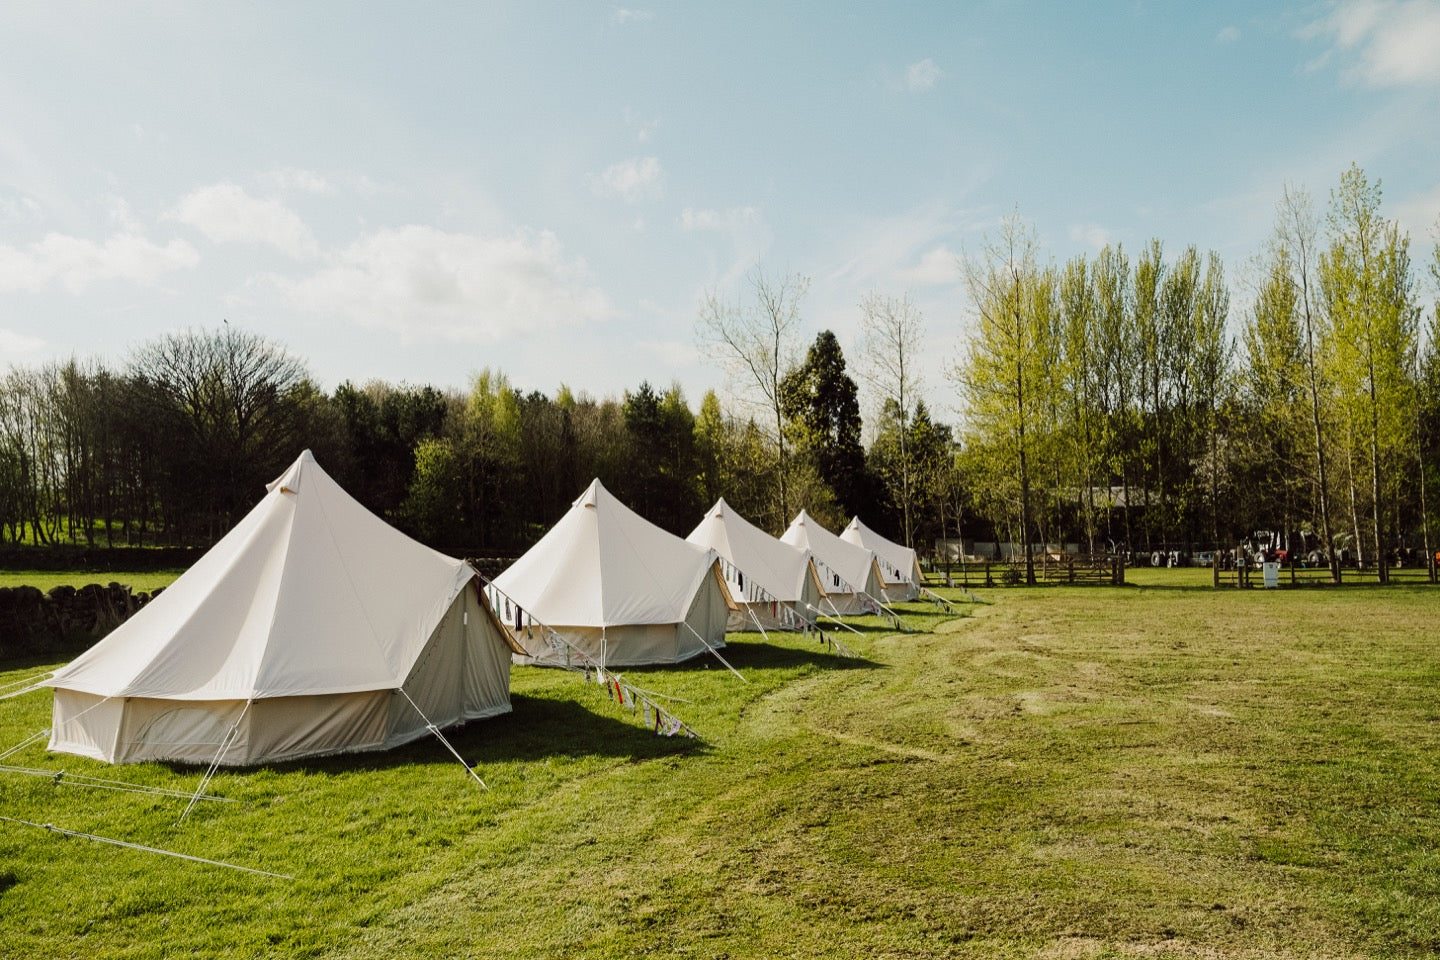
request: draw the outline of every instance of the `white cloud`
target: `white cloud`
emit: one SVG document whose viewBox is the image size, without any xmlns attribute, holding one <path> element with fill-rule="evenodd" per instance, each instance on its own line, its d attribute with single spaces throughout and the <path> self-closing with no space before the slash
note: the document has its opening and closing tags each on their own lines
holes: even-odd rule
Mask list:
<svg viewBox="0 0 1440 960">
<path fill-rule="evenodd" d="M 962 280 L 959 255 L 943 244 L 924 253 L 915 267 L 898 270 L 898 276 L 905 286 L 941 286 L 956 283 Z"/>
<path fill-rule="evenodd" d="M 200 188 L 185 196 L 167 218 L 195 227 L 214 243 L 239 242 L 268 244 L 296 260 L 316 254 L 316 244 L 310 230 L 296 214 L 278 201 L 252 198 L 238 185 L 226 182 Z"/>
<path fill-rule="evenodd" d="M 1110 232 L 1103 227 L 1093 224 L 1077 224 L 1071 226 L 1068 230 L 1069 239 L 1074 243 L 1082 245 L 1090 249 L 1098 251 L 1105 247 L 1110 241 Z"/>
<path fill-rule="evenodd" d="M 164 274 L 196 266 L 200 256 L 189 243 L 175 238 L 163 247 L 133 233 L 119 233 L 101 242 L 53 233 L 27 248 L 0 245 L 0 292 L 41 292 L 57 282 L 76 295 L 99 282 L 116 280 L 144 286 L 155 285 Z"/>
<path fill-rule="evenodd" d="M 600 196 L 617 197 L 631 203 L 643 200 L 658 199 L 664 195 L 664 182 L 663 171 L 657 157 L 650 156 L 632 159 L 611 165 L 599 175 L 591 175 L 587 178 L 593 192 Z"/>
<path fill-rule="evenodd" d="M 956 212 L 945 202 L 933 201 L 889 218 L 861 223 L 844 242 L 849 257 L 830 276 L 834 282 L 859 288 L 892 289 L 896 286 L 947 284 L 959 279 L 958 268 L 954 266 L 954 253 L 944 244 L 956 234 Z"/>
<path fill-rule="evenodd" d="M 1334 6 L 1328 16 L 1309 25 L 1303 33 L 1309 37 L 1329 37 L 1335 45 L 1311 62 L 1310 69 L 1326 66 L 1337 52 L 1342 54 L 1346 78 L 1373 87 L 1422 85 L 1440 82 L 1440 0 L 1343 0 Z"/>
<path fill-rule="evenodd" d="M 1227 26 L 1220 30 L 1216 37 L 1216 41 L 1223 44 L 1230 44 L 1238 42 L 1241 38 L 1241 32 L 1236 26 Z"/>
<path fill-rule="evenodd" d="M 44 340 L 12 331 L 0 327 L 0 356 L 11 362 L 40 354 L 46 345 Z"/>
<path fill-rule="evenodd" d="M 591 284 L 584 262 L 566 259 L 553 233 L 524 231 L 505 238 L 443 232 L 427 226 L 413 225 L 379 232 L 356 241 L 337 256 L 331 266 L 290 287 L 290 299 L 305 310 L 395 332 L 408 339 L 460 342 L 493 342 L 516 339 L 534 331 L 607 318 L 614 312 L 604 293 Z"/>
<path fill-rule="evenodd" d="M 907 66 L 905 74 L 905 88 L 912 92 L 923 92 L 932 90 L 942 75 L 942 71 L 931 58 L 927 58 Z"/>
<path fill-rule="evenodd" d="M 619 7 L 614 10 L 611 17 L 612 23 L 622 26 L 631 23 L 647 22 L 653 19 L 653 11 Z"/>
</svg>

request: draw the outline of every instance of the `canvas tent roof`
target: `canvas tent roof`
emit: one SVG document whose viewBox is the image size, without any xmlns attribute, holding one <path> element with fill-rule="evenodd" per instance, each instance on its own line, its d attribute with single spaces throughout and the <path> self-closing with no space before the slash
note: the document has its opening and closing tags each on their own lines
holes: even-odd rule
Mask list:
<svg viewBox="0 0 1440 960">
<path fill-rule="evenodd" d="M 573 504 L 569 511 L 529 550 L 492 582 L 498 593 L 541 624 L 567 636 L 588 655 L 608 665 L 675 662 L 724 644 L 724 624 L 734 605 L 719 574 L 716 553 L 683 540 L 642 518 L 610 493 L 597 478 Z M 557 657 L 534 644 L 528 635 L 518 638 L 532 658 L 552 663 Z"/>
<path fill-rule="evenodd" d="M 149 696 L 189 699 L 249 699 L 395 688 L 402 685 L 435 624 L 475 573 L 465 562 L 442 555 L 397 531 L 356 502 L 325 473 L 307 450 L 272 485 L 259 505 L 144 610 L 56 674 L 50 685 L 107 696 Z"/>
<path fill-rule="evenodd" d="M 781 541 L 752 524 L 721 498 L 687 537 L 692 544 L 713 550 L 759 584 L 772 598 L 783 602 L 795 602 L 803 597 L 813 563 L 809 551 Z"/>
<path fill-rule="evenodd" d="M 701 583 L 712 574 L 715 554 L 667 532 L 632 511 L 595 479 L 559 521 L 533 547 L 494 580 L 497 588 L 547 624 L 603 626 L 677 622 L 684 617 Z"/>
<path fill-rule="evenodd" d="M 783 542 L 810 550 L 817 560 L 845 582 L 851 590 L 878 598 L 882 587 L 878 566 L 873 552 L 842 540 L 809 515 L 807 511 L 802 510 L 793 520 L 781 538 Z M 831 583 L 822 579 L 827 591 L 833 593 Z"/>
<path fill-rule="evenodd" d="M 400 689 L 437 659 L 435 639 L 446 622 L 453 620 L 445 653 L 467 676 L 442 697 L 434 684 L 415 692 L 444 723 L 508 710 L 508 653 L 502 634 L 474 586 L 476 574 L 467 564 L 434 551 L 395 530 L 348 495 L 305 451 L 268 489 L 261 501 L 204 556 L 137 614 L 54 675 L 57 720 L 82 697 L 121 703 L 197 703 L 200 711 L 226 703 L 285 703 L 289 755 L 304 755 L 307 742 L 324 753 L 392 744 L 405 723 L 391 724 L 379 743 L 355 741 L 336 728 L 316 741 L 301 726 L 328 721 L 305 718 L 305 707 L 288 699 L 327 700 L 331 726 L 347 709 L 345 696 Z"/>
<path fill-rule="evenodd" d="M 917 553 L 913 549 L 894 542 L 880 535 L 867 526 L 856 516 L 841 535 L 841 539 L 874 552 L 879 560 L 881 571 L 887 583 L 907 582 L 918 585 L 921 579 Z"/>
</svg>

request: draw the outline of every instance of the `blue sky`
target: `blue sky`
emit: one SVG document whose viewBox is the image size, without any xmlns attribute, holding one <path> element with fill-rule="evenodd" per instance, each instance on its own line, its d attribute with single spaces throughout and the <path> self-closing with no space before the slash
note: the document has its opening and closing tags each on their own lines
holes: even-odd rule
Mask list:
<svg viewBox="0 0 1440 960">
<path fill-rule="evenodd" d="M 229 322 L 271 337 L 305 359 L 322 386 L 372 379 L 462 387 L 484 366 L 504 371 L 516 386 L 552 393 L 562 384 L 600 396 L 678 380 L 693 405 L 724 377 L 695 347 L 696 310 L 706 290 L 742 302 L 750 269 L 807 275 L 806 335 L 833 328 L 855 361 L 861 296 L 909 294 L 927 318 L 926 391 L 948 417 L 954 391 L 945 378 L 971 319 L 957 263 L 1012 213 L 1031 224 L 1055 260 L 1158 237 L 1172 254 L 1190 244 L 1222 255 L 1233 290 L 1233 323 L 1244 308 L 1246 263 L 1264 245 L 1284 186 L 1305 186 L 1321 205 L 1351 161 L 1383 183 L 1385 210 L 1411 233 L 1415 261 L 1429 260 L 1440 196 L 1440 0 L 1346 0 L 1336 3 L 1235 2 L 665 3 L 625 7 L 599 3 L 55 2 L 0 7 L 0 366 L 93 355 L 118 366 L 135 344 L 169 331 Z"/>
</svg>

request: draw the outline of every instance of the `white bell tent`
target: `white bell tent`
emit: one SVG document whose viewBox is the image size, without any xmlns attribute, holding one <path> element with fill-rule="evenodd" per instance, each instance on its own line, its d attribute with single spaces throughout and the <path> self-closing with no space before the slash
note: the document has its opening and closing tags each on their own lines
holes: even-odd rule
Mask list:
<svg viewBox="0 0 1440 960">
<path fill-rule="evenodd" d="M 687 542 L 644 519 L 611 495 L 597 478 L 559 521 L 532 547 L 494 581 L 496 609 L 518 646 L 523 648 L 522 662 L 569 666 L 577 656 L 608 668 L 674 663 L 723 647 L 726 622 L 735 605 L 725 585 L 716 553 Z"/>
<path fill-rule="evenodd" d="M 874 552 L 842 540 L 803 510 L 794 519 L 781 538 L 783 542 L 812 552 L 821 573 L 821 582 L 826 594 L 824 606 L 841 616 L 858 615 L 877 612 L 883 591 L 883 581 Z"/>
<path fill-rule="evenodd" d="M 687 537 L 690 543 L 715 551 L 721 559 L 726 582 L 738 609 L 729 616 L 729 631 L 741 631 L 795 628 L 802 622 L 813 622 L 825 596 L 820 577 L 809 551 L 779 541 L 754 525 L 738 513 L 722 497 Z"/>
<path fill-rule="evenodd" d="M 914 600 L 919 596 L 923 578 L 916 551 L 883 537 L 868 527 L 856 516 L 839 537 L 843 540 L 874 552 L 879 562 L 883 580 L 884 599 L 888 603 Z"/>
<path fill-rule="evenodd" d="M 50 748 L 115 763 L 160 760 L 229 765 L 248 765 L 319 755 L 389 748 L 455 723 L 509 712 L 510 645 L 479 589 L 477 574 L 467 563 L 437 553 L 394 529 L 350 497 L 305 451 L 269 489 L 267 494 L 228 534 L 146 607 L 47 681 L 55 690 Z"/>
</svg>

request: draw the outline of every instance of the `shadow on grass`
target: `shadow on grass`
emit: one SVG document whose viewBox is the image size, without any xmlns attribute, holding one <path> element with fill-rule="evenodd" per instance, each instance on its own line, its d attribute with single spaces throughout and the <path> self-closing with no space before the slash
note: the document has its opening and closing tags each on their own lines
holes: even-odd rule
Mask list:
<svg viewBox="0 0 1440 960">
<path fill-rule="evenodd" d="M 749 667 L 757 669 L 790 668 L 808 665 L 837 670 L 882 669 L 884 665 L 862 657 L 845 657 L 827 647 L 801 648 L 781 645 L 763 640 L 739 640 L 731 639 L 722 652 L 728 661 L 738 669 Z"/>
<path fill-rule="evenodd" d="M 603 716 L 569 700 L 511 694 L 512 713 L 476 720 L 441 731 L 454 748 L 471 766 L 559 758 L 612 757 L 635 761 L 694 754 L 707 749 L 703 742 L 682 736 L 661 737 L 635 719 Z M 389 770 L 409 766 L 456 765 L 458 760 L 433 736 L 427 735 L 388 750 L 341 754 L 230 768 L 237 770 L 267 769 L 281 774 L 299 772 L 326 775 Z M 204 765 L 168 762 L 161 764 L 176 774 L 203 772 Z"/>
</svg>

